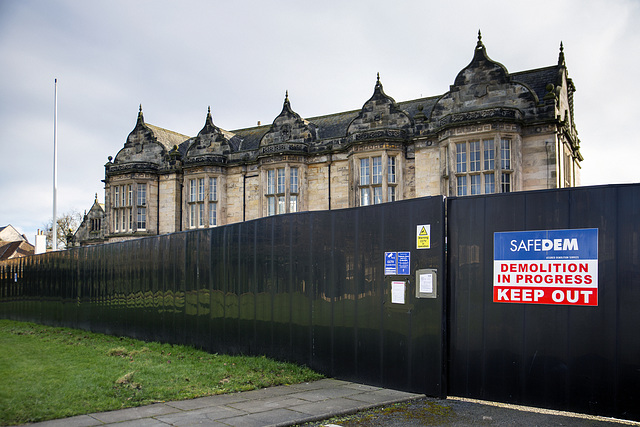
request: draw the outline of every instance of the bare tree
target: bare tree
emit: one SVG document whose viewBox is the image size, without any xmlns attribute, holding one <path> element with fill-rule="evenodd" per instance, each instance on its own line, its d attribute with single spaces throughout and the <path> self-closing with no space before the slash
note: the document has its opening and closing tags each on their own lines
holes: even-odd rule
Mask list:
<svg viewBox="0 0 640 427">
<path fill-rule="evenodd" d="M 71 242 L 74 234 L 82 221 L 82 216 L 77 210 L 72 209 L 69 211 L 64 213 L 57 218 L 57 249 L 65 249 L 71 247 Z M 52 219 L 48 219 L 50 220 L 45 224 L 47 248 L 51 250 L 52 238 Z"/>
</svg>

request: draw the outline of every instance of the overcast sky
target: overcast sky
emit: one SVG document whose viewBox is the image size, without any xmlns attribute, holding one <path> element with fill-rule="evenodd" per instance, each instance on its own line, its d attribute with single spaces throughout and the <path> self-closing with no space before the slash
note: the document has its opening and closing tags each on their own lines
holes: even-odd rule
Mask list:
<svg viewBox="0 0 640 427">
<path fill-rule="evenodd" d="M 270 123 L 280 113 L 286 89 L 293 109 L 305 118 L 360 108 L 373 92 L 378 71 L 386 93 L 398 101 L 445 94 L 458 72 L 471 61 L 479 28 L 489 56 L 514 72 L 557 64 L 560 41 L 564 44 L 567 67 L 576 87 L 575 112 L 583 156 L 582 185 L 640 182 L 638 131 L 640 88 L 637 77 L 640 66 L 640 2 L 636 0 L 448 1 L 332 1 L 161 1 L 110 0 L 106 1 L 0 0 L 0 227 L 11 223 L 33 243 L 35 234 L 52 216 L 54 79 L 58 78 L 58 215 L 74 209 L 82 213 L 91 207 L 95 193 L 104 202 L 104 164 L 121 149 L 136 120 L 140 103 L 146 122 L 194 137 L 204 125 L 208 105 L 217 126 L 230 130 Z"/>
</svg>

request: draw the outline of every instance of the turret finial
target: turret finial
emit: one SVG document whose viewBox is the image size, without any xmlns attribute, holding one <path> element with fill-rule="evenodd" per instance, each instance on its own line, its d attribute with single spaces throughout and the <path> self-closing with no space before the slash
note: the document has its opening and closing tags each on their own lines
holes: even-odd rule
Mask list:
<svg viewBox="0 0 640 427">
<path fill-rule="evenodd" d="M 478 49 L 484 47 L 483 43 L 482 42 L 482 38 L 481 31 L 479 28 L 478 33 L 478 39 L 476 47 Z"/>
<path fill-rule="evenodd" d="M 139 111 L 137 120 L 138 124 L 142 124 L 144 123 L 144 119 L 142 111 L 142 107 L 140 103 L 139 107 Z"/>
<path fill-rule="evenodd" d="M 565 63 L 564 50 L 563 43 L 561 40 L 560 45 L 560 49 L 558 61 L 558 65 L 564 65 Z"/>
</svg>

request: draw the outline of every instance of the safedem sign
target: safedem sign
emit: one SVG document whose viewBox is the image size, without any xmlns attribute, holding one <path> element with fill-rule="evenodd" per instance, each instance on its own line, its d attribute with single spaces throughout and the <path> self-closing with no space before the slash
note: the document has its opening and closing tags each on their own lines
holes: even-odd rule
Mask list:
<svg viewBox="0 0 640 427">
<path fill-rule="evenodd" d="M 494 233 L 494 254 L 493 301 L 500 303 L 520 303 L 566 305 L 598 306 L 598 229 L 570 229 L 564 230 L 505 232 Z"/>
</svg>

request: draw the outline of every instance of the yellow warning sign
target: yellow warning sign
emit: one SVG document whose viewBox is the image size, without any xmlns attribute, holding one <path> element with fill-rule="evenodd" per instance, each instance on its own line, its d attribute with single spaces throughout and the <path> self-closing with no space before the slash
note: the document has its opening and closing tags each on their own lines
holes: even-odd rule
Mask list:
<svg viewBox="0 0 640 427">
<path fill-rule="evenodd" d="M 430 224 L 425 225 L 417 225 L 417 249 L 430 249 Z"/>
</svg>

